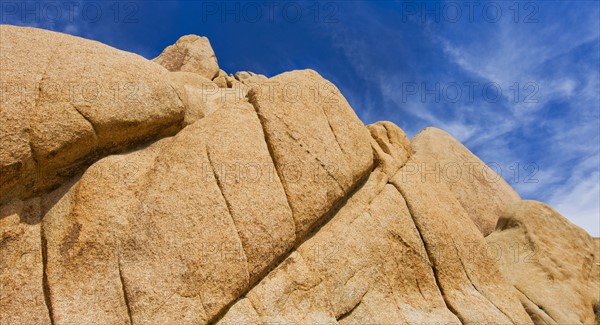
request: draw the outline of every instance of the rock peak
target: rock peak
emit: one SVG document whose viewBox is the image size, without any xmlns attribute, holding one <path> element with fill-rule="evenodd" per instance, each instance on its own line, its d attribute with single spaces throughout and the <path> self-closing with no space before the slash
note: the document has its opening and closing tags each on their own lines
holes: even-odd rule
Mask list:
<svg viewBox="0 0 600 325">
<path fill-rule="evenodd" d="M 176 43 L 167 47 L 158 57 L 153 60 L 173 72 L 179 71 L 196 73 L 210 80 L 217 76 L 219 72 L 218 62 L 208 38 L 195 35 L 187 35 L 178 39 Z"/>
</svg>

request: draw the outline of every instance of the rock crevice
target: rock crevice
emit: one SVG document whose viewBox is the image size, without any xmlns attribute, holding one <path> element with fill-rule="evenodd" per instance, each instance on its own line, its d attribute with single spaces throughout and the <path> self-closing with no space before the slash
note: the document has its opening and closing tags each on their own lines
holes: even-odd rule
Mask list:
<svg viewBox="0 0 600 325">
<path fill-rule="evenodd" d="M 428 264 L 431 268 L 436 285 L 444 301 L 445 306 L 460 320 L 461 324 L 467 324 L 466 320 L 462 317 L 452 305 L 444 293 L 444 289 L 440 282 L 438 271 L 435 264 L 432 262 L 431 249 L 428 249 L 428 243 L 424 239 L 418 224 L 413 217 L 414 213 L 412 210 L 410 201 L 406 201 L 406 205 L 409 212 L 409 215 L 413 224 L 417 230 L 420 240 L 423 245 Z M 388 183 L 393 185 L 404 198 L 406 200 L 405 194 L 403 192 L 401 187 L 396 185 L 392 182 Z M 419 287 L 419 291 L 422 296 L 422 293 Z"/>
<path fill-rule="evenodd" d="M 55 325 L 51 296 L 50 287 L 48 282 L 47 271 L 48 260 L 47 255 L 47 241 L 44 234 L 43 223 L 40 226 L 40 240 L 41 244 L 42 264 L 42 290 L 44 298 L 44 302 L 47 309 L 50 322 L 51 325 Z"/>
</svg>

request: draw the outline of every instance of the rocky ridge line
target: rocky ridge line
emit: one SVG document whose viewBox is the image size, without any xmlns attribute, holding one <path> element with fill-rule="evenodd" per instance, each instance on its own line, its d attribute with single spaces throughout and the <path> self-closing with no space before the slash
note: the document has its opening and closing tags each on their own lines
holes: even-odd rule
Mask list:
<svg viewBox="0 0 600 325">
<path fill-rule="evenodd" d="M 90 322 L 117 324 L 210 323 L 227 324 L 277 322 L 345 324 L 403 322 L 550 324 L 573 323 L 593 324 L 600 300 L 599 243 L 543 203 L 524 201 L 502 178 L 495 178 L 480 160 L 448 134 L 435 128 L 427 128 L 410 140 L 393 122 L 379 122 L 365 127 L 337 88 L 312 70 L 293 71 L 270 78 L 245 71 L 230 76 L 220 69 L 208 39 L 192 35 L 184 36 L 152 62 L 89 40 L 41 30 L 3 25 L 0 29 L 0 75 L 15 84 L 35 86 L 25 97 L 3 96 L 0 162 L 3 178 L 0 189 L 0 323 L 56 324 Z M 79 92 L 80 97 L 49 97 L 47 88 L 76 77 L 79 85 L 92 84 L 102 89 L 134 83 L 141 100 L 133 103 L 101 96 L 89 102 L 90 93 Z M 430 172 L 452 165 L 452 178 Z M 33 46 L 42 39 L 54 45 L 49 49 Z M 300 91 L 295 97 L 286 92 L 290 84 Z M 511 242 L 520 244 L 518 254 L 511 254 Z M 501 255 L 489 255 L 490 249 L 499 249 Z"/>
</svg>

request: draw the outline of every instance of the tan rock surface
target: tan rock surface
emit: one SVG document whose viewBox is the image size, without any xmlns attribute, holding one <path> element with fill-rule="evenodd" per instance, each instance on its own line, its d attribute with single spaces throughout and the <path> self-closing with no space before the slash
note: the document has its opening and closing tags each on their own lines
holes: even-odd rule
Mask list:
<svg viewBox="0 0 600 325">
<path fill-rule="evenodd" d="M 403 131 L 391 122 L 379 122 L 365 127 L 336 87 L 311 70 L 289 72 L 270 78 L 245 71 L 230 75 L 219 69 L 208 39 L 186 35 L 155 59 L 160 65 L 98 43 L 56 33 L 2 25 L 0 29 L 1 78 L 16 81 L 2 88 L 0 155 L 0 324 L 258 324 L 262 323 L 401 324 L 428 323 L 451 324 L 544 324 L 593 322 L 593 307 L 600 299 L 600 242 L 593 243 L 588 235 L 542 203 L 520 202 L 519 196 L 461 144 L 441 130 L 428 128 L 409 141 Z M 71 96 L 57 98 L 53 87 L 67 83 L 82 86 Z M 510 257 L 526 258 L 538 251 L 543 253 L 534 263 L 515 263 Z M 502 254 L 515 243 L 527 248 L 515 254 Z M 95 94 L 92 84 L 103 90 L 94 101 L 81 100 Z"/>
<path fill-rule="evenodd" d="M 168 46 L 154 61 L 165 67 L 170 71 L 174 71 L 193 72 L 211 80 L 219 74 L 219 68 L 217 60 L 208 38 L 195 35 L 186 35 L 177 40 L 175 44 Z"/>
<path fill-rule="evenodd" d="M 221 69 L 220 69 L 218 73 L 212 80 L 214 82 L 221 88 L 227 88 L 231 87 L 231 82 L 230 78 L 232 79 L 234 78 L 229 77 L 225 71 Z"/>
<path fill-rule="evenodd" d="M 336 87 L 311 70 L 303 70 L 284 73 L 269 79 L 259 87 L 251 89 L 248 95 L 261 120 L 277 171 L 281 178 L 295 219 L 297 238 L 302 238 L 320 217 L 326 213 L 362 179 L 372 170 L 373 158 L 369 133 Z"/>
<path fill-rule="evenodd" d="M 36 198 L 26 201 L 14 200 L 0 207 L 0 324 L 50 324 L 49 312 L 45 300 L 43 277 L 43 259 L 40 223 L 41 214 L 40 199 Z"/>
<path fill-rule="evenodd" d="M 109 156 L 92 165 L 77 182 L 68 184 L 43 198 L 49 207 L 41 225 L 47 256 L 45 277 L 49 290 L 47 294 L 53 320 L 58 323 L 89 322 L 115 323 L 183 323 L 208 322 L 268 272 L 269 268 L 292 248 L 297 239 L 296 222 L 288 203 L 288 197 L 271 156 L 255 107 L 247 101 L 229 100 L 209 115 L 189 125 L 173 137 L 164 139 L 133 153 Z M 311 225 L 318 222 L 323 215 L 312 215 Z M 311 195 L 308 188 L 301 196 Z M 295 80 L 302 82 L 302 73 Z M 329 204 L 343 197 L 342 193 Z M 318 133 L 314 128 L 307 133 Z M 349 190 L 356 185 L 349 183 Z"/>
<path fill-rule="evenodd" d="M 301 245 L 282 263 L 230 309 L 219 322 L 223 324 L 234 324 L 238 322 L 329 323 L 351 324 L 396 322 L 401 323 L 435 322 L 444 323 L 505 323 L 526 324 L 532 322 L 518 298 L 518 292 L 506 284 L 494 260 L 487 257 L 487 245 L 483 237 L 453 194 L 443 183 L 406 172 L 404 164 L 426 161 L 431 158 L 419 151 L 409 159 L 412 153 L 411 144 L 400 129 L 388 123 L 383 122 L 368 126 L 374 141 L 373 148 L 380 168 L 373 172 L 366 184 L 353 194 L 332 219 Z M 393 173 L 401 169 L 388 184 L 388 175 Z"/>
<path fill-rule="evenodd" d="M 397 126 L 390 122 L 384 121 L 382 122 L 378 122 L 367 126 L 373 139 L 372 141 L 372 145 L 376 160 L 388 177 L 392 177 L 408 160 L 413 151 L 412 146 L 405 133 Z"/>
<path fill-rule="evenodd" d="M 235 74 L 234 77 L 237 80 L 248 86 L 258 85 L 268 80 L 269 79 L 265 76 L 260 74 L 256 74 L 252 72 L 248 71 L 240 71 Z"/>
<path fill-rule="evenodd" d="M 500 218 L 496 230 L 486 239 L 490 246 L 500 253 L 499 264 L 506 280 L 522 293 L 521 298 L 524 304 L 538 306 L 529 310 L 537 324 L 594 324 L 593 304 L 597 299 L 590 294 L 589 284 L 595 256 L 592 238 L 584 231 L 570 222 L 547 205 L 534 201 L 523 201 L 515 205 Z"/>
<path fill-rule="evenodd" d="M 358 189 L 328 223 L 303 243 L 274 270 L 230 309 L 218 324 L 258 323 L 347 324 L 421 323 L 460 324 L 459 320 L 446 306 L 438 287 L 422 241 L 402 197 L 395 187 L 387 183 L 387 175 L 377 168 L 365 183 Z"/>
<path fill-rule="evenodd" d="M 446 184 L 484 236 L 486 236 L 494 230 L 497 220 L 504 209 L 511 205 L 520 201 L 520 197 L 504 179 L 460 143 L 442 130 L 430 127 L 423 130 L 412 139 L 413 150 L 421 153 L 424 160 L 410 167 L 411 172 L 418 172 L 425 174 L 436 175 L 440 181 Z"/>
<path fill-rule="evenodd" d="M 143 150 L 124 155 L 108 157 L 93 165 L 63 200 L 73 194 L 75 205 L 68 209 L 59 209 L 59 214 L 46 216 L 44 227 L 48 242 L 48 276 L 52 294 L 55 319 L 62 322 L 99 321 L 110 323 L 124 323 L 130 316 L 134 323 L 194 323 L 200 320 L 207 321 L 218 313 L 222 307 L 237 297 L 259 273 L 265 270 L 269 263 L 287 250 L 294 240 L 293 221 L 282 186 L 275 174 L 268 175 L 267 170 L 274 170 L 256 113 L 250 104 L 221 110 L 183 130 L 175 137 L 162 140 Z M 255 177 L 244 173 L 256 163 L 265 174 L 251 182 L 242 177 Z M 121 171 L 115 179 L 114 169 Z M 74 292 L 79 298 L 73 301 Z"/>
<path fill-rule="evenodd" d="M 122 267 L 123 261 L 122 244 L 124 235 L 129 227 L 128 215 L 138 212 L 132 202 L 137 202 L 138 198 L 134 195 L 135 189 L 141 181 L 144 169 L 150 166 L 156 150 L 163 142 L 158 142 L 143 150 L 125 155 L 110 156 L 99 161 L 86 170 L 81 179 L 71 184 L 67 184 L 43 198 L 51 207 L 43 219 L 42 226 L 47 254 L 46 273 L 47 284 L 49 288 L 49 302 L 55 324 L 68 323 L 101 323 L 126 324 L 130 322 L 126 284 Z M 137 159 L 124 159 L 133 156 Z"/>
<path fill-rule="evenodd" d="M 3 85 L 2 108 L 0 115 L 3 125 L 0 131 L 0 169 L 3 175 L 0 185 L 0 198 L 22 197 L 26 198 L 62 183 L 88 161 L 104 154 L 129 148 L 166 135 L 172 135 L 182 127 L 184 108 L 176 93 L 165 79 L 168 72 L 161 67 L 137 55 L 117 50 L 99 43 L 63 34 L 32 28 L 1 25 L 0 63 Z"/>
<path fill-rule="evenodd" d="M 406 201 L 409 211 L 420 234 L 432 264 L 440 290 L 448 306 L 463 323 L 504 323 L 525 324 L 532 322 L 519 302 L 516 290 L 505 282 L 493 258 L 489 256 L 486 242 L 476 226 L 453 192 L 445 183 L 438 180 L 437 175 L 422 172 L 414 173 L 411 166 L 420 166 L 432 161 L 431 153 L 421 149 L 419 142 L 415 137 L 412 142 L 415 152 L 408 161 L 390 181 L 401 193 Z"/>
<path fill-rule="evenodd" d="M 210 80 L 203 77 L 197 74 L 189 72 L 171 72 L 168 76 L 179 97 L 183 102 L 185 109 L 184 125 L 188 125 L 210 114 L 222 106 L 221 99 L 221 92 L 218 85 Z"/>
<path fill-rule="evenodd" d="M 592 266 L 592 271 L 590 277 L 590 283 L 591 295 L 594 299 L 594 310 L 596 314 L 597 323 L 600 318 L 600 238 L 593 238 L 594 246 L 594 250 L 595 260 Z"/>
</svg>

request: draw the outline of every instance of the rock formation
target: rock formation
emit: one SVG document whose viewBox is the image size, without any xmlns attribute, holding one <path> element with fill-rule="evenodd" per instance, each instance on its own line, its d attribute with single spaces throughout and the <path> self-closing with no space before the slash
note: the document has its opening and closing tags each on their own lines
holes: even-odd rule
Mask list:
<svg viewBox="0 0 600 325">
<path fill-rule="evenodd" d="M 525 201 L 498 175 L 446 132 L 429 127 L 411 139 L 391 121 L 364 126 L 337 87 L 312 70 L 291 71 L 270 78 L 249 72 L 227 73 L 220 68 L 207 38 L 186 35 L 152 61 L 88 40 L 38 29 L 1 25 L 0 74 L 2 80 L 0 144 L 0 324 L 256 324 L 273 323 L 384 324 L 427 323 L 454 324 L 537 324 L 594 323 L 594 311 L 600 312 L 600 242 L 542 203 Z"/>
<path fill-rule="evenodd" d="M 173 135 L 183 127 L 184 107 L 168 80 L 169 73 L 163 68 L 137 55 L 117 50 L 99 43 L 62 34 L 30 28 L 22 28 L 3 25 L 0 46 L 2 86 L 2 101 L 0 139 L 0 166 L 3 174 L 0 183 L 0 200 L 4 201 L 9 198 L 27 198 L 40 195 L 62 183 L 89 161 L 108 154 L 130 149 L 134 147 L 168 135 Z"/>
<path fill-rule="evenodd" d="M 533 201 L 521 201 L 503 214 L 498 221 L 496 231 L 485 239 L 494 253 L 502 252 L 496 256 L 505 279 L 518 290 L 520 299 L 536 323 L 547 324 L 594 324 L 594 304 L 598 304 L 598 287 L 597 260 L 598 249 L 594 250 L 593 240 L 586 232 L 574 225 L 547 205 Z"/>
<path fill-rule="evenodd" d="M 166 48 L 158 57 L 153 60 L 163 66 L 170 71 L 178 71 L 195 73 L 212 80 L 219 72 L 219 68 L 217 60 L 209 41 L 206 37 L 201 37 L 194 35 L 188 35 L 182 37 L 174 44 Z"/>
</svg>

